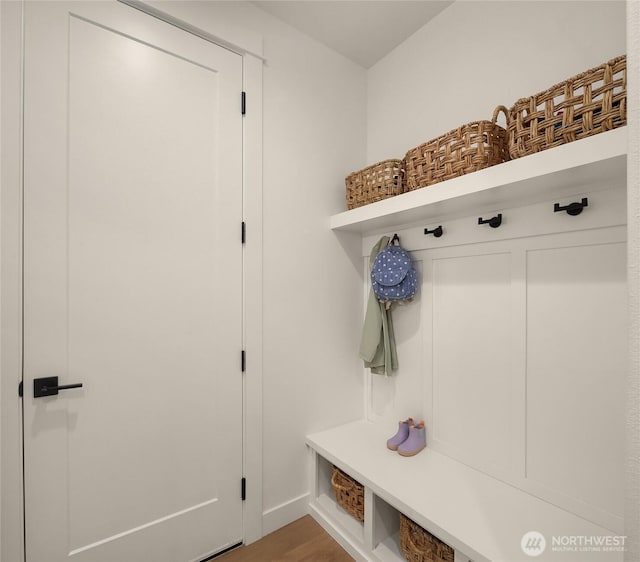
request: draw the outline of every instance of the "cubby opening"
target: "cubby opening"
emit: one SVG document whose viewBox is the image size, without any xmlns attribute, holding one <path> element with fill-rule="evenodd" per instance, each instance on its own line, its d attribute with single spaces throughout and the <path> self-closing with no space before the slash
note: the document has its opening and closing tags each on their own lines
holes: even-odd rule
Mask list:
<svg viewBox="0 0 640 562">
<path fill-rule="evenodd" d="M 324 515 L 337 524 L 345 531 L 360 543 L 364 543 L 364 523 L 357 520 L 350 514 L 336 501 L 336 497 L 331 483 L 333 468 L 333 464 L 321 456 L 317 455 L 316 468 L 317 478 L 315 504 L 322 511 Z"/>
<path fill-rule="evenodd" d="M 373 505 L 372 536 L 372 549 L 374 554 L 378 557 L 381 562 L 396 562 L 399 560 L 404 560 L 401 549 L 400 542 L 400 512 L 377 495 L 373 494 L 372 501 Z"/>
</svg>

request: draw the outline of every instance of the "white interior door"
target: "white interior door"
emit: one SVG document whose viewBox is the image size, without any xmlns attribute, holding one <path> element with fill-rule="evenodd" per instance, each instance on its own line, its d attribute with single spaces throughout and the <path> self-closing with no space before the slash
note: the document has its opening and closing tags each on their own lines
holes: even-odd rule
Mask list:
<svg viewBox="0 0 640 562">
<path fill-rule="evenodd" d="M 117 2 L 25 2 L 24 347 L 24 421 L 26 562 L 185 562 L 200 559 L 242 540 L 242 377 L 239 364 L 242 345 L 242 248 L 239 234 L 242 215 L 241 57 Z M 50 396 L 34 398 L 34 378 L 57 376 L 59 385 L 83 384 Z"/>
</svg>

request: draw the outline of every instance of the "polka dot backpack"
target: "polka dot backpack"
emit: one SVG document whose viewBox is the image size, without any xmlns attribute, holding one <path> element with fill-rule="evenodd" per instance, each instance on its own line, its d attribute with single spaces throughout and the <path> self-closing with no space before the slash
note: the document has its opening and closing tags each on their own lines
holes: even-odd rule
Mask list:
<svg viewBox="0 0 640 562">
<path fill-rule="evenodd" d="M 389 244 L 379 252 L 375 259 L 371 272 L 372 288 L 378 299 L 383 302 L 410 301 L 417 292 L 418 281 L 417 275 L 408 252 L 400 246 L 398 236 L 394 235 Z"/>
</svg>

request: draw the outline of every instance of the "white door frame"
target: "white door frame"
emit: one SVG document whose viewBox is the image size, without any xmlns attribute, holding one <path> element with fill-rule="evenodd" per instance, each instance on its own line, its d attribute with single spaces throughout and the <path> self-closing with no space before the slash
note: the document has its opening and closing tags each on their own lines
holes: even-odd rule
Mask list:
<svg viewBox="0 0 640 562">
<path fill-rule="evenodd" d="M 16 2 L 0 1 L 0 32 L 2 60 L 1 130 L 2 172 L 0 187 L 0 382 L 0 559 L 7 562 L 24 562 L 24 550 L 22 454 L 22 405 L 18 395 L 18 386 L 22 377 L 22 139 L 23 106 L 22 102 L 23 30 L 23 0 Z M 243 216 L 248 228 L 244 252 L 244 347 L 247 352 L 247 366 L 244 375 L 244 475 L 247 481 L 247 496 L 244 506 L 244 541 L 248 544 L 262 537 L 262 230 L 262 72 L 264 59 L 261 52 L 262 38 L 248 32 L 228 31 L 224 25 L 213 34 L 171 16 L 143 2 L 127 1 L 134 7 L 243 56 L 243 89 L 247 94 L 247 112 L 243 121 Z"/>
</svg>

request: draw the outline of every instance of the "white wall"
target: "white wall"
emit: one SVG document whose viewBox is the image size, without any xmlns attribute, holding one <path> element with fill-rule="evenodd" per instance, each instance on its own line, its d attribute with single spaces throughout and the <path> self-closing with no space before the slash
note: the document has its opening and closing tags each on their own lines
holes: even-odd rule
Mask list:
<svg viewBox="0 0 640 562">
<path fill-rule="evenodd" d="M 263 305 L 263 485 L 264 533 L 269 532 L 306 512 L 307 458 L 304 437 L 307 433 L 362 417 L 362 383 L 357 355 L 361 312 L 361 262 L 352 263 L 349 257 L 359 252 L 356 238 L 338 237 L 327 228 L 328 216 L 344 209 L 344 176 L 365 164 L 366 81 L 365 70 L 247 2 L 156 2 L 159 9 L 213 33 L 229 26 L 263 36 L 264 67 L 263 98 Z M 258 101 L 249 98 L 247 112 Z M 248 237 L 255 236 L 248 223 Z M 253 350 L 247 350 L 249 365 Z"/>
<path fill-rule="evenodd" d="M 628 87 L 630 92 L 636 92 L 629 98 L 628 115 L 629 143 L 628 152 L 628 202 L 627 206 L 628 226 L 628 269 L 630 330 L 629 335 L 630 357 L 626 391 L 627 396 L 626 411 L 626 452 L 627 456 L 625 490 L 625 532 L 627 536 L 625 561 L 634 562 L 640 559 L 640 219 L 640 97 L 638 93 L 640 89 L 640 2 L 630 1 L 627 5 L 628 26 L 627 30 L 628 50 Z"/>
<path fill-rule="evenodd" d="M 1 130 L 2 116 L 2 99 L 1 78 L 0 74 L 0 128 Z M 2 465 L 0 461 L 0 506 L 2 505 L 2 488 L 1 484 L 2 480 Z M 0 8 L 0 45 L 2 45 L 2 11 Z M 2 389 L 0 383 L 0 421 L 2 418 Z M 2 449 L 2 444 L 1 421 L 0 422 L 0 452 Z M 0 215 L 0 246 L 1 248 L 2 235 L 1 233 L 2 219 Z M 2 551 L 2 534 L 0 531 L 0 554 Z M 0 134 L 0 156 L 2 153 L 2 140 Z M 0 298 L 0 319 L 2 316 L 2 304 Z M 0 296 L 2 293 L 2 281 L 0 277 Z M 1 365 L 2 354 L 2 350 L 0 345 L 0 363 Z M 0 507 L 0 528 L 1 530 L 1 509 Z M 0 194 L 1 192 L 1 187 L 2 183 L 0 178 Z"/>
<path fill-rule="evenodd" d="M 372 163 L 388 158 L 402 158 L 408 150 L 468 122 L 489 119 L 497 105 L 511 106 L 517 99 L 531 95 L 580 72 L 626 52 L 625 35 L 625 3 L 621 1 L 546 2 L 534 1 L 500 2 L 476 1 L 456 1 L 368 71 L 367 162 Z"/>
<path fill-rule="evenodd" d="M 327 228 L 328 216 L 343 208 L 345 174 L 364 164 L 365 90 L 364 70 L 272 19 L 265 37 L 265 55 L 268 61 L 264 82 L 264 307 L 264 458 L 264 510 L 268 511 L 308 491 L 304 437 L 307 433 L 361 416 L 361 380 L 357 357 L 359 320 L 361 316 L 359 282 L 360 268 L 354 265 L 340 246 L 341 241 Z M 357 313 L 345 322 L 339 310 Z"/>
</svg>

